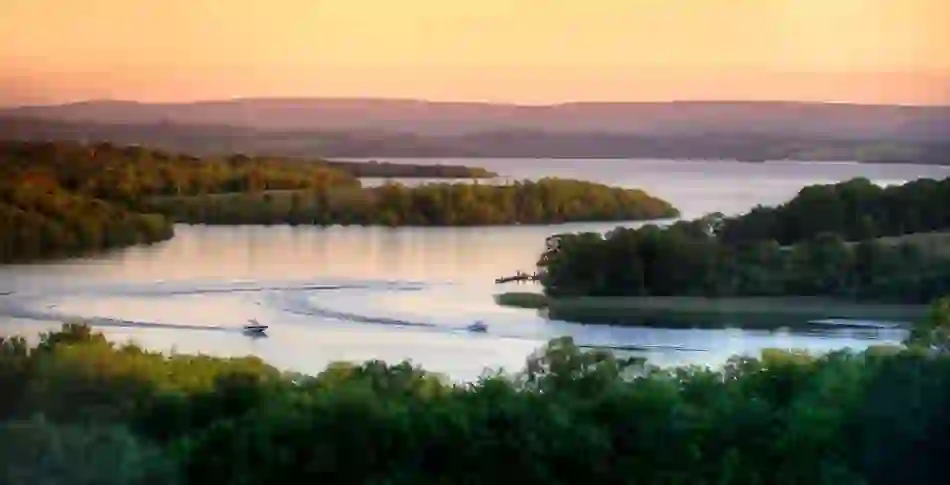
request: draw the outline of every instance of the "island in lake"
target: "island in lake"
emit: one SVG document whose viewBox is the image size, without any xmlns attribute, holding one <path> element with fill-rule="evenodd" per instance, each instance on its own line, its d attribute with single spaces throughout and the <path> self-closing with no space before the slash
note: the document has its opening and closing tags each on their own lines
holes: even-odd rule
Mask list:
<svg viewBox="0 0 950 485">
<path fill-rule="evenodd" d="M 772 328 L 812 320 L 827 323 L 829 317 L 863 320 L 916 322 L 926 315 L 926 306 L 950 292 L 950 177 L 942 180 L 922 179 L 885 189 L 865 179 L 804 187 L 794 199 L 777 207 L 758 207 L 734 218 L 715 214 L 694 221 L 679 221 L 667 227 L 620 228 L 605 235 L 598 233 L 565 234 L 551 237 L 537 263 L 544 294 L 510 293 L 497 295 L 499 304 L 544 309 L 553 319 L 633 325 L 706 325 L 730 322 L 734 325 Z"/>
<path fill-rule="evenodd" d="M 0 145 L 0 157 L 6 161 L 0 171 L 1 234 L 0 261 L 9 262 L 163 241 L 173 236 L 172 223 L 213 224 L 275 224 L 425 226 L 547 224 L 580 221 L 631 221 L 676 218 L 680 213 L 670 203 L 639 190 L 616 188 L 594 183 L 553 178 L 496 185 L 428 183 L 413 187 L 390 182 L 378 187 L 363 187 L 357 177 L 395 177 L 407 174 L 430 178 L 465 177 L 472 179 L 495 175 L 481 168 L 301 160 L 238 155 L 206 158 L 107 144 L 9 142 Z"/>
</svg>

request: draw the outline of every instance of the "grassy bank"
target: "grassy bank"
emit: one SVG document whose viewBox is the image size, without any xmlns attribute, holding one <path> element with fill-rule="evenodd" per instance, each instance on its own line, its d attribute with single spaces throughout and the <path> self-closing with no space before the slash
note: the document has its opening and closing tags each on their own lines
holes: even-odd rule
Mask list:
<svg viewBox="0 0 950 485">
<path fill-rule="evenodd" d="M 667 327 L 716 327 L 771 328 L 809 325 L 808 321 L 833 318 L 895 322 L 910 322 L 919 320 L 926 314 L 927 306 L 860 303 L 827 298 L 809 297 L 749 297 L 727 298 L 679 297 L 578 297 L 554 299 L 537 293 L 510 292 L 496 295 L 496 302 L 503 306 L 543 310 L 548 318 L 589 323 Z"/>
</svg>

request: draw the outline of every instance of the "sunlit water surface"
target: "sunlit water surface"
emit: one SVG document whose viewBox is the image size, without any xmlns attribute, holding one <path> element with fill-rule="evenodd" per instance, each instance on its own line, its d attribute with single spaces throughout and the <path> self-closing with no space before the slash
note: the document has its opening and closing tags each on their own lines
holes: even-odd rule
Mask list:
<svg viewBox="0 0 950 485">
<path fill-rule="evenodd" d="M 520 270 L 531 271 L 546 236 L 560 232 L 613 229 L 617 223 L 478 228 L 246 227 L 177 226 L 174 240 L 149 247 L 136 247 L 82 260 L 0 267 L 0 300 L 0 333 L 32 336 L 57 326 L 56 321 L 73 318 L 89 319 L 113 341 L 131 340 L 152 349 L 220 355 L 257 355 L 281 369 L 316 373 L 330 361 L 380 359 L 393 362 L 405 359 L 458 379 L 474 379 L 487 368 L 518 371 L 529 354 L 552 338 L 570 334 L 580 344 L 649 346 L 651 350 L 640 352 L 656 364 L 719 364 L 734 353 L 757 354 L 763 348 L 803 348 L 818 352 L 847 347 L 860 349 L 872 344 L 896 343 L 904 336 L 901 330 L 867 329 L 831 329 L 822 331 L 631 328 L 578 324 L 544 320 L 534 311 L 497 307 L 491 295 L 511 288 L 539 290 L 527 285 L 495 286 L 492 279 Z M 562 176 L 641 188 L 673 202 L 689 218 L 715 211 L 734 214 L 760 204 L 776 204 L 791 198 L 803 185 L 839 181 L 862 175 L 884 185 L 925 177 L 945 178 L 950 172 L 943 167 L 853 164 L 684 162 L 620 160 L 492 160 L 438 160 L 484 166 L 514 179 Z M 251 317 L 271 326 L 267 338 L 249 338 L 239 328 Z M 468 333 L 464 327 L 478 319 L 491 324 L 486 334 Z"/>
</svg>

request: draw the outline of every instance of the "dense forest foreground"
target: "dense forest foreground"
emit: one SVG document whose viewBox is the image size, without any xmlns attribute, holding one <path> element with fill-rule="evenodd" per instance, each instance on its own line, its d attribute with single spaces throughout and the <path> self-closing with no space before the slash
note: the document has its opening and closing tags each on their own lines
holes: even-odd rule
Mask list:
<svg viewBox="0 0 950 485">
<path fill-rule="evenodd" d="M 363 188 L 358 177 L 482 178 L 495 175 L 481 168 L 326 161 L 238 155 L 202 158 L 130 146 L 60 142 L 0 142 L 0 262 L 27 260 L 165 240 L 173 236 L 173 222 L 220 224 L 315 224 L 446 225 L 525 224 L 604 220 L 644 220 L 677 217 L 678 211 L 667 202 L 640 191 L 570 180 L 551 179 L 500 186 L 465 183 L 431 183 L 410 187 L 389 182 L 381 187 Z"/>
<path fill-rule="evenodd" d="M 863 178 L 837 184 L 805 187 L 792 201 L 776 207 L 758 207 L 745 214 L 728 218 L 716 213 L 697 220 L 678 222 L 666 227 L 650 225 L 635 229 L 619 228 L 605 235 L 599 233 L 565 234 L 552 236 L 537 263 L 546 294 L 556 297 L 599 296 L 692 296 L 715 297 L 752 296 L 831 296 L 855 300 L 901 303 L 928 303 L 950 292 L 950 251 L 921 245 L 909 234 L 950 230 L 950 178 L 939 181 L 923 179 L 896 186 L 880 187 Z"/>
<path fill-rule="evenodd" d="M 241 484 L 308 483 L 385 484 L 575 484 L 584 482 L 646 484 L 936 484 L 945 482 L 950 434 L 950 358 L 946 355 L 950 325 L 950 300 L 941 300 L 908 340 L 908 348 L 880 347 L 861 352 L 840 351 L 817 357 L 786 351 L 765 351 L 760 358 L 733 357 L 721 370 L 698 367 L 659 369 L 638 358 L 621 359 L 608 352 L 580 350 L 569 338 L 554 340 L 529 358 L 519 374 L 488 373 L 474 384 L 453 384 L 406 362 L 394 365 L 373 361 L 360 364 L 333 364 L 316 376 L 282 373 L 253 357 L 225 359 L 190 355 L 161 355 L 130 345 L 114 345 L 84 326 L 72 325 L 43 336 L 35 347 L 14 336 L 0 341 L 0 482 L 11 484 Z"/>
</svg>

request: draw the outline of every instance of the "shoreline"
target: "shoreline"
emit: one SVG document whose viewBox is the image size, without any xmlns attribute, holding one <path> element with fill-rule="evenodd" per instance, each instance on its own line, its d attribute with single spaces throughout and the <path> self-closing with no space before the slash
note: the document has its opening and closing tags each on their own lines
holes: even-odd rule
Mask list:
<svg viewBox="0 0 950 485">
<path fill-rule="evenodd" d="M 503 307 L 539 310 L 546 318 L 584 324 L 659 327 L 678 327 L 764 329 L 773 329 L 781 327 L 887 329 L 905 329 L 927 314 L 929 306 L 853 302 L 819 297 L 741 297 L 719 298 L 691 297 L 577 297 L 554 299 L 538 293 L 522 292 L 507 292 L 494 295 L 496 304 Z"/>
</svg>

